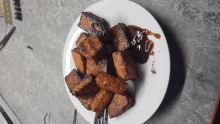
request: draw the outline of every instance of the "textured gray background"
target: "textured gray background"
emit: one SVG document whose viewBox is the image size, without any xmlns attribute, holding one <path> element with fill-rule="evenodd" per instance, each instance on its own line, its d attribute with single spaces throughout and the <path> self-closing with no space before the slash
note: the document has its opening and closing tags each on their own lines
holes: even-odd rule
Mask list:
<svg viewBox="0 0 220 124">
<path fill-rule="evenodd" d="M 51 120 L 53 124 L 72 124 L 74 115 L 74 107 L 68 97 L 63 84 L 62 69 L 62 55 L 65 41 L 72 25 L 81 12 L 88 7 L 99 0 L 23 0 L 22 10 L 23 16 L 23 22 L 14 21 L 14 25 L 18 28 L 15 32 L 6 47 L 0 53 L 0 92 L 5 99 L 16 114 L 23 124 L 44 124 L 43 119 L 46 113 L 51 113 Z M 157 20 L 161 26 L 167 38 L 171 55 L 171 79 L 166 96 L 161 106 L 158 110 L 145 124 L 206 124 L 210 123 L 220 89 L 220 68 L 219 64 L 220 56 L 220 2 L 217 0 L 133 0 L 148 10 Z M 78 112 L 77 117 L 77 124 L 86 124 L 88 123 Z M 34 50 L 26 48 L 29 44 Z"/>
</svg>

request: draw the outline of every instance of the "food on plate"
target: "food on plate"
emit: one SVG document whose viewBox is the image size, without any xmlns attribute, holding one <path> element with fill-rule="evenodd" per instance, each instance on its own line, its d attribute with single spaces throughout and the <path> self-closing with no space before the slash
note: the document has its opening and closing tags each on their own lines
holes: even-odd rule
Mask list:
<svg viewBox="0 0 220 124">
<path fill-rule="evenodd" d="M 102 60 L 97 63 L 99 64 L 97 64 L 91 59 L 87 59 L 86 68 L 86 73 L 87 75 L 92 74 L 93 76 L 97 76 L 100 72 L 107 72 L 108 64 L 107 59 L 102 59 Z"/>
<path fill-rule="evenodd" d="M 92 74 L 93 76 L 97 76 L 97 75 L 99 72 L 99 68 L 95 61 L 94 61 L 91 59 L 87 59 L 86 66 L 86 74 L 89 75 L 87 74 Z"/>
<path fill-rule="evenodd" d="M 121 94 L 123 94 L 126 90 L 127 84 L 128 86 L 127 82 L 126 82 L 123 80 L 117 77 L 115 77 L 107 73 L 103 72 L 101 73 L 99 73 L 95 80 L 96 80 L 96 82 L 99 88 L 100 87 L 102 89 L 116 93 Z"/>
<path fill-rule="evenodd" d="M 73 69 L 65 78 L 65 80 L 71 93 L 73 93 L 71 91 L 76 84 L 81 81 L 81 79 L 80 75 L 79 75 L 77 70 L 75 69 Z"/>
<path fill-rule="evenodd" d="M 78 26 L 86 31 L 88 33 L 81 33 L 79 37 L 76 42 L 77 48 L 72 49 L 72 54 L 77 70 L 73 69 L 65 78 L 67 84 L 71 92 L 82 104 L 87 110 L 91 110 L 96 113 L 100 115 L 102 114 L 104 109 L 108 107 L 108 112 L 111 118 L 117 117 L 133 106 L 135 102 L 130 95 L 126 89 L 128 84 L 126 81 L 129 80 L 133 80 L 139 78 L 138 70 L 135 61 L 141 63 L 145 63 L 148 59 L 149 55 L 153 49 L 154 45 L 152 41 L 148 39 L 147 35 L 153 35 L 157 38 L 161 38 L 159 34 L 153 33 L 146 29 L 141 28 L 133 25 L 126 27 L 126 25 L 122 23 L 118 23 L 118 24 L 109 29 L 108 24 L 105 19 L 101 18 L 90 12 L 82 12 L 82 14 Z M 80 77 L 79 72 L 85 75 L 83 79 Z"/>
<path fill-rule="evenodd" d="M 80 53 L 78 48 L 76 48 L 72 50 L 72 54 L 75 64 L 76 68 L 82 73 L 86 73 L 86 58 L 82 55 Z"/>
<path fill-rule="evenodd" d="M 124 80 L 133 80 L 138 78 L 139 77 L 137 67 L 135 62 L 132 56 L 132 52 L 130 51 L 117 51 L 119 52 L 114 52 L 112 55 L 114 63 L 116 70 L 116 72 L 118 76 L 119 77 Z"/>
<path fill-rule="evenodd" d="M 83 32 L 84 33 L 81 33 L 77 41 L 76 42 L 76 46 L 79 47 L 79 44 L 86 39 L 88 39 L 89 35 Z"/>
<path fill-rule="evenodd" d="M 105 90 L 103 89 L 101 89 L 96 95 L 92 102 L 91 107 L 92 111 L 96 113 L 97 114 L 101 115 L 103 112 L 103 111 L 112 98 L 113 97 L 113 93 Z"/>
<path fill-rule="evenodd" d="M 107 54 L 111 54 L 116 51 L 113 44 L 111 43 L 106 45 L 107 47 Z"/>
<path fill-rule="evenodd" d="M 139 27 L 133 25 L 129 25 L 127 29 L 127 35 L 130 42 L 131 40 L 132 52 L 133 50 L 135 60 L 139 63 L 146 63 L 149 57 L 149 55 L 151 52 L 154 46 L 154 42 L 152 41 L 148 38 L 148 35 L 152 35 L 159 39 L 161 37 L 160 34 L 154 33 L 153 33 L 150 31 L 146 29 L 143 29 Z"/>
<path fill-rule="evenodd" d="M 106 72 L 107 73 L 109 69 L 109 67 L 108 58 L 104 58 L 100 61 L 99 62 L 98 64 L 99 72 Z"/>
<path fill-rule="evenodd" d="M 83 29 L 89 34 L 95 37 L 100 37 L 98 38 L 105 37 L 107 35 L 107 31 L 109 28 L 109 26 L 105 19 L 101 18 L 94 14 L 90 12 L 82 12 L 82 13 L 79 24 L 78 25 L 79 27 Z"/>
<path fill-rule="evenodd" d="M 72 90 L 76 85 L 78 83 L 81 81 L 81 78 L 77 70 L 75 69 L 73 69 L 66 77 L 65 79 L 67 83 L 69 89 L 72 94 Z M 87 110 L 91 110 L 91 105 L 92 101 L 94 98 L 96 94 L 94 93 L 97 93 L 99 90 L 100 89 L 96 87 L 96 92 L 92 91 L 90 94 L 84 95 L 75 95 L 76 97 L 82 104 Z M 91 78 L 90 76 L 89 78 Z"/>
<path fill-rule="evenodd" d="M 104 51 L 105 51 L 104 47 L 100 40 L 97 37 L 89 36 L 89 38 L 84 40 L 80 43 L 79 44 L 78 48 L 81 54 L 88 59 L 92 59 L 97 63 L 105 53 Z"/>
<path fill-rule="evenodd" d="M 91 104 L 96 94 L 94 93 L 90 93 L 92 94 L 84 95 L 75 95 L 76 97 L 82 104 L 87 110 L 91 110 Z"/>
<path fill-rule="evenodd" d="M 110 103 L 108 107 L 108 112 L 110 116 L 110 118 L 113 118 L 118 116 L 125 112 L 127 110 L 134 105 L 134 101 L 131 97 L 127 91 L 126 93 L 122 95 L 120 94 L 114 94 L 113 98 Z"/>
<path fill-rule="evenodd" d="M 89 75 L 87 76 L 75 85 L 72 90 L 72 94 L 75 95 L 87 95 L 93 93 L 95 93 L 99 91 L 99 87 L 98 87 L 93 79 L 93 76 L 91 75 Z"/>
<path fill-rule="evenodd" d="M 126 35 L 126 25 L 122 23 L 118 23 L 118 24 L 111 28 L 110 31 L 110 37 L 112 38 L 113 42 L 114 45 L 116 50 L 119 51 L 123 51 L 129 48 L 130 46 L 130 44 Z"/>
<path fill-rule="evenodd" d="M 108 68 L 107 73 L 113 76 L 118 77 L 116 71 L 113 60 L 112 55 L 112 54 L 108 56 L 108 62 L 107 60 L 108 64 Z"/>
</svg>

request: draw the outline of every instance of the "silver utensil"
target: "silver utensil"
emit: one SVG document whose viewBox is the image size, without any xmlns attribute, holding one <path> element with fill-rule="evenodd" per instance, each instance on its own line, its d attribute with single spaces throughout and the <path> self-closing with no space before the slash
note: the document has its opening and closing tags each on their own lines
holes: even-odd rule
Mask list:
<svg viewBox="0 0 220 124">
<path fill-rule="evenodd" d="M 76 116 L 77 110 L 75 108 L 74 117 L 73 124 L 76 124 L 77 114 Z"/>
<path fill-rule="evenodd" d="M 108 112 L 106 108 L 105 107 L 103 114 L 101 115 L 96 114 L 95 116 L 94 123 L 95 124 L 108 124 Z"/>
</svg>

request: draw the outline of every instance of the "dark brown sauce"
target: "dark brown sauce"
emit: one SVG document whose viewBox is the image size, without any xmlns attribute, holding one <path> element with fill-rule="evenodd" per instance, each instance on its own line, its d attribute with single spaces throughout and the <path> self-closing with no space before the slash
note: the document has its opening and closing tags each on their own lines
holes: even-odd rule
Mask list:
<svg viewBox="0 0 220 124">
<path fill-rule="evenodd" d="M 156 33 L 152 33 L 152 32 L 146 29 L 143 29 L 139 27 L 133 25 L 129 25 L 127 28 L 127 36 L 130 42 L 131 42 L 132 48 L 134 55 L 135 60 L 139 63 L 146 63 L 152 50 L 154 46 L 154 42 L 149 39 L 148 36 L 148 35 L 152 35 L 156 37 L 158 39 L 160 39 L 161 35 Z"/>
<path fill-rule="evenodd" d="M 154 51 L 152 51 L 151 50 L 150 55 L 154 56 Z"/>
<path fill-rule="evenodd" d="M 156 74 L 156 73 L 154 65 L 155 61 L 153 61 L 152 65 L 152 69 L 151 70 L 152 74 Z"/>
</svg>

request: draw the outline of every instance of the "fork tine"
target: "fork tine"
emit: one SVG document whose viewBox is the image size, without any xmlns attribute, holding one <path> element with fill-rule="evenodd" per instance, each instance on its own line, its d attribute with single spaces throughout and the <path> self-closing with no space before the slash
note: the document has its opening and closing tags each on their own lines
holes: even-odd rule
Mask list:
<svg viewBox="0 0 220 124">
<path fill-rule="evenodd" d="M 98 119 L 98 124 L 101 124 L 101 120 L 102 116 L 99 116 Z"/>
<path fill-rule="evenodd" d="M 105 118 L 108 118 L 107 111 L 106 107 L 101 115 L 96 114 L 95 116 L 94 123 L 95 124 L 107 124 L 109 123 L 105 121 L 107 120 L 107 121 L 109 120 Z"/>
<path fill-rule="evenodd" d="M 108 124 L 108 110 L 106 108 L 105 112 L 105 116 L 104 117 L 105 123 L 103 124 Z"/>
<path fill-rule="evenodd" d="M 101 124 L 104 124 L 105 110 L 104 108 L 103 115 L 101 118 L 102 122 L 101 120 Z"/>
<path fill-rule="evenodd" d="M 76 116 L 77 110 L 75 108 L 74 117 L 73 124 L 76 124 L 76 120 L 77 114 Z"/>
<path fill-rule="evenodd" d="M 94 124 L 100 124 L 100 118 L 98 114 L 95 115 Z"/>
<path fill-rule="evenodd" d="M 103 112 L 103 114 L 101 118 L 101 124 L 108 124 L 108 113 L 106 107 Z"/>
</svg>

